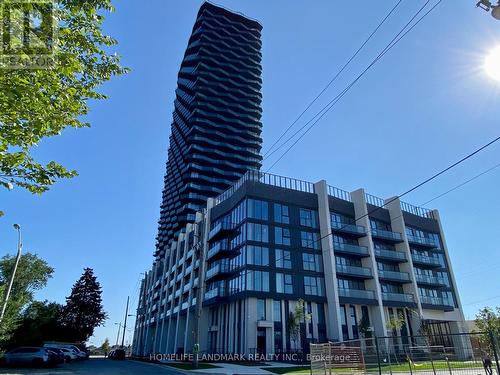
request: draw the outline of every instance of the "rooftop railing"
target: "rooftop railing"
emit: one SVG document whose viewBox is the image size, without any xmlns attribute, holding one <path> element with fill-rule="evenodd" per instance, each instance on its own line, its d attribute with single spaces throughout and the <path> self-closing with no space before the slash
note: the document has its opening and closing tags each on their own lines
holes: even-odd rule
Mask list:
<svg viewBox="0 0 500 375">
<path fill-rule="evenodd" d="M 432 210 L 426 208 L 420 207 L 401 201 L 400 203 L 402 211 L 406 212 L 425 218 L 435 219 L 434 215 Z"/>
<path fill-rule="evenodd" d="M 217 205 L 227 199 L 247 181 L 253 181 L 268 185 L 309 193 L 314 193 L 314 184 L 310 182 L 305 181 L 288 177 L 270 174 L 258 171 L 248 171 L 231 187 L 214 199 Z"/>
<path fill-rule="evenodd" d="M 374 206 L 381 207 L 381 208 L 385 206 L 385 202 L 383 199 L 373 195 L 366 193 L 365 192 L 365 197 L 368 204 L 370 204 Z"/>
<path fill-rule="evenodd" d="M 339 199 L 347 201 L 352 202 L 351 194 L 347 191 L 338 188 L 330 185 L 327 185 L 328 193 L 328 195 L 335 197 Z"/>
</svg>

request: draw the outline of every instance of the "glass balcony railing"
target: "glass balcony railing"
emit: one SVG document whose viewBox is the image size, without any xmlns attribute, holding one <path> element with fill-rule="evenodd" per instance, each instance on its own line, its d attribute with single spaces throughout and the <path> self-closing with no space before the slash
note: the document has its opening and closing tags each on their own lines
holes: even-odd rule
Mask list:
<svg viewBox="0 0 500 375">
<path fill-rule="evenodd" d="M 387 249 L 375 249 L 375 255 L 379 258 L 404 262 L 407 260 L 406 255 L 404 252 Z"/>
<path fill-rule="evenodd" d="M 382 300 L 384 301 L 395 302 L 399 302 L 414 303 L 414 296 L 411 294 L 395 293 L 391 293 L 383 292 L 382 295 Z"/>
<path fill-rule="evenodd" d="M 396 271 L 378 270 L 379 278 L 380 278 L 388 280 L 404 282 L 409 282 L 411 281 L 409 273 Z"/>
<path fill-rule="evenodd" d="M 442 266 L 441 262 L 439 258 L 434 256 L 430 256 L 418 254 L 412 254 L 412 259 L 415 264 L 418 264 L 430 266 L 440 267 Z"/>
<path fill-rule="evenodd" d="M 438 247 L 438 246 L 433 238 L 429 238 L 425 237 L 410 235 L 407 234 L 407 238 L 409 243 L 414 244 L 421 245 L 433 248 Z"/>
<path fill-rule="evenodd" d="M 397 232 L 388 231 L 388 230 L 375 229 L 371 229 L 371 232 L 373 237 L 393 242 L 401 242 L 403 241 L 401 233 Z"/>
<path fill-rule="evenodd" d="M 227 235 L 231 232 L 234 231 L 234 226 L 231 222 L 227 221 L 222 221 L 215 225 L 211 231 L 209 232 L 208 239 L 210 241 L 214 241 L 225 235 Z"/>
<path fill-rule="evenodd" d="M 447 282 L 446 281 L 443 277 L 433 275 L 415 274 L 417 283 L 433 285 L 447 286 Z"/>
<path fill-rule="evenodd" d="M 366 235 L 366 232 L 365 227 L 353 224 L 346 224 L 336 221 L 332 221 L 331 224 L 333 230 L 356 235 L 357 236 L 361 236 L 361 237 Z"/>
<path fill-rule="evenodd" d="M 454 306 L 453 302 L 447 299 L 440 297 L 424 296 L 420 296 L 420 300 L 422 304 L 432 305 L 437 306 Z"/>
<path fill-rule="evenodd" d="M 229 246 L 228 241 L 223 241 L 218 242 L 212 246 L 209 250 L 207 254 L 207 259 L 210 259 L 219 254 L 225 252 L 229 251 Z"/>
<path fill-rule="evenodd" d="M 345 265 L 337 264 L 336 267 L 336 272 L 352 276 L 358 276 L 366 278 L 370 278 L 372 275 L 371 269 L 363 267 Z"/>
<path fill-rule="evenodd" d="M 219 297 L 224 297 L 225 295 L 225 290 L 223 287 L 219 287 L 210 290 L 206 292 L 204 296 L 204 300 L 207 300 Z"/>
<path fill-rule="evenodd" d="M 367 290 L 347 289 L 339 288 L 339 296 L 342 297 L 351 298 L 372 299 L 376 299 L 375 297 L 375 293 L 372 291 Z"/>
<path fill-rule="evenodd" d="M 341 243 L 334 242 L 334 250 L 335 252 L 344 253 L 351 255 L 356 255 L 364 257 L 368 257 L 370 255 L 367 247 L 363 246 L 349 244 Z"/>
<path fill-rule="evenodd" d="M 218 275 L 222 274 L 226 274 L 230 272 L 230 263 L 228 262 L 221 262 L 216 264 L 206 271 L 206 280 L 210 279 Z"/>
</svg>

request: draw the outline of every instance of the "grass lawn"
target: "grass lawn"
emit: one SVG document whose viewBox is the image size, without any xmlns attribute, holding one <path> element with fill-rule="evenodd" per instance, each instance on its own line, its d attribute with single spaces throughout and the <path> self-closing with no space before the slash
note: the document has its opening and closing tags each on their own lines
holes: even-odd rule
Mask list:
<svg viewBox="0 0 500 375">
<path fill-rule="evenodd" d="M 276 374 L 310 374 L 310 366 L 297 366 L 295 367 L 278 367 L 266 368 L 266 370 Z M 460 362 L 454 361 L 449 363 L 449 367 L 452 369 L 483 369 L 482 364 L 475 362 Z M 394 364 L 392 365 L 384 364 L 380 367 L 383 373 L 389 373 L 390 371 L 397 372 L 409 372 L 409 363 L 403 363 L 401 364 Z M 433 367 L 431 362 L 420 362 L 411 366 L 412 372 L 425 371 L 432 371 Z M 434 369 L 439 370 L 448 370 L 448 365 L 446 361 L 434 361 Z M 375 364 L 370 364 L 366 366 L 366 372 L 378 372 L 378 366 Z M 350 371 L 350 369 L 342 368 L 334 368 L 331 372 L 340 373 L 358 372 L 360 371 Z"/>
<path fill-rule="evenodd" d="M 194 370 L 192 363 L 165 363 L 165 365 L 184 370 Z M 199 363 L 197 369 L 202 369 L 219 368 L 219 366 L 214 365 L 206 363 Z"/>
</svg>

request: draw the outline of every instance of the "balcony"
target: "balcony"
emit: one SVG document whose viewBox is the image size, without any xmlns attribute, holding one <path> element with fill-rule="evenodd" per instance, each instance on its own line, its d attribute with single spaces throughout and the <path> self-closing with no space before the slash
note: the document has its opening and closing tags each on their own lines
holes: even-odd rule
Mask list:
<svg viewBox="0 0 500 375">
<path fill-rule="evenodd" d="M 438 246 L 433 238 L 429 238 L 425 237 L 410 235 L 407 234 L 407 238 L 409 243 L 415 245 L 419 245 L 423 247 L 432 248 L 437 248 Z"/>
<path fill-rule="evenodd" d="M 216 298 L 220 298 L 225 296 L 225 290 L 223 287 L 219 287 L 210 290 L 205 293 L 204 298 L 205 301 Z"/>
<path fill-rule="evenodd" d="M 375 300 L 375 293 L 372 291 L 367 290 L 347 289 L 339 288 L 339 297 L 350 298 L 366 299 Z"/>
<path fill-rule="evenodd" d="M 392 293 L 388 293 L 384 292 L 382 294 L 382 300 L 388 302 L 396 302 L 409 303 L 413 303 L 415 302 L 413 294 Z"/>
<path fill-rule="evenodd" d="M 403 239 L 401 233 L 378 229 L 371 229 L 371 231 L 372 237 L 384 240 L 388 242 L 394 243 L 398 243 L 403 242 Z"/>
<path fill-rule="evenodd" d="M 228 241 L 226 240 L 221 240 L 223 241 L 216 242 L 209 250 L 207 254 L 207 260 L 208 260 L 216 256 L 223 255 L 230 251 L 230 247 Z"/>
<path fill-rule="evenodd" d="M 361 257 L 369 257 L 370 255 L 367 247 L 356 245 L 341 243 L 334 242 L 334 251 L 338 253 L 342 253 L 350 255 L 355 255 Z"/>
<path fill-rule="evenodd" d="M 435 306 L 445 306 L 449 307 L 454 308 L 454 302 L 447 299 L 443 299 L 442 297 L 421 296 L 420 295 L 420 300 L 422 304 L 430 305 Z"/>
<path fill-rule="evenodd" d="M 391 281 L 406 283 L 412 282 L 409 273 L 396 271 L 379 270 L 378 272 L 379 278 L 384 280 Z"/>
<path fill-rule="evenodd" d="M 192 270 L 192 265 L 189 265 L 184 271 L 184 275 L 188 275 L 191 274 Z"/>
<path fill-rule="evenodd" d="M 236 231 L 233 224 L 231 222 L 227 221 L 222 221 L 217 224 L 209 233 L 208 237 L 208 241 L 211 242 L 221 239 L 235 233 Z"/>
<path fill-rule="evenodd" d="M 183 289 L 183 293 L 184 293 L 188 292 L 191 288 L 191 287 L 190 283 L 188 283 L 184 285 Z"/>
<path fill-rule="evenodd" d="M 230 265 L 228 261 L 224 261 L 226 262 L 220 262 L 216 264 L 206 271 L 206 279 L 207 281 L 217 276 L 221 276 L 226 275 L 230 273 Z"/>
<path fill-rule="evenodd" d="M 387 249 L 375 249 L 375 254 L 377 258 L 385 260 L 394 261 L 399 263 L 404 262 L 408 261 L 407 260 L 406 254 L 404 252 Z"/>
<path fill-rule="evenodd" d="M 439 257 L 433 256 L 429 256 L 418 254 L 412 254 L 412 259 L 414 264 L 419 265 L 427 266 L 431 267 L 435 267 L 439 268 L 443 266 L 440 261 Z"/>
<path fill-rule="evenodd" d="M 444 286 L 448 286 L 448 284 L 444 278 L 442 277 L 432 275 L 416 274 L 416 279 L 417 283 L 421 284 L 432 285 Z"/>
<path fill-rule="evenodd" d="M 355 236 L 357 238 L 366 236 L 366 232 L 365 227 L 353 224 L 346 224 L 336 221 L 331 221 L 331 226 L 334 231 L 340 232 Z"/>
<path fill-rule="evenodd" d="M 372 274 L 371 269 L 363 267 L 345 265 L 337 264 L 336 267 L 336 272 L 339 274 L 361 278 L 366 279 L 372 278 Z"/>
</svg>

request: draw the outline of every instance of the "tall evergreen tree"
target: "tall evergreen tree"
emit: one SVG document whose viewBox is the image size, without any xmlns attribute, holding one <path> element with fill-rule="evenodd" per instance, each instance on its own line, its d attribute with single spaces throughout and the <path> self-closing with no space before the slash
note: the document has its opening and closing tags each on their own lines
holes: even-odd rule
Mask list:
<svg viewBox="0 0 500 375">
<path fill-rule="evenodd" d="M 62 323 L 67 331 L 67 337 L 75 341 L 83 342 L 89 339 L 93 334 L 95 328 L 102 325 L 107 318 L 107 315 L 103 308 L 101 295 L 102 293 L 101 287 L 95 276 L 91 268 L 85 268 L 83 274 L 80 278 L 74 285 L 70 296 L 66 298 L 66 305 L 63 310 L 62 319 Z"/>
</svg>

